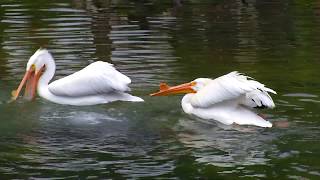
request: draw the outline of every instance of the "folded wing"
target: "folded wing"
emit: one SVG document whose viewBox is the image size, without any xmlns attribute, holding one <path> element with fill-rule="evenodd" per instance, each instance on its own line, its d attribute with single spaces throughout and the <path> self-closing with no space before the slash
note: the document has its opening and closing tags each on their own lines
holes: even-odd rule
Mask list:
<svg viewBox="0 0 320 180">
<path fill-rule="evenodd" d="M 204 107 L 202 108 L 208 107 L 211 105 L 225 101 L 234 101 L 240 104 L 252 107 L 261 106 L 274 107 L 274 103 L 268 93 L 269 92 L 276 94 L 276 92 L 269 88 L 265 87 L 265 85 L 258 82 L 252 79 L 237 72 L 232 72 L 220 77 L 213 80 L 206 86 L 197 92 L 194 96 L 191 101 L 192 105 L 196 107 Z"/>
<path fill-rule="evenodd" d="M 69 97 L 86 96 L 100 94 L 107 94 L 113 92 L 122 92 L 130 90 L 128 86 L 131 82 L 130 78 L 124 75 L 115 69 L 112 64 L 106 62 L 98 61 L 89 65 L 83 69 L 73 74 L 53 82 L 49 84 L 49 89 L 53 94 L 61 96 L 71 96 Z"/>
</svg>

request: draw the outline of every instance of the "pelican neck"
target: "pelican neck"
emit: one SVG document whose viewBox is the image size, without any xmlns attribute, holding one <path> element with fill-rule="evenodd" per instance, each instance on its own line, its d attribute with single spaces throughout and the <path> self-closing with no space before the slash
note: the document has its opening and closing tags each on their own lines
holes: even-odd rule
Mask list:
<svg viewBox="0 0 320 180">
<path fill-rule="evenodd" d="M 39 85 L 48 85 L 50 81 L 53 77 L 54 76 L 56 67 L 53 58 L 52 60 L 48 59 L 47 61 L 46 59 L 45 66 L 45 70 L 41 76 L 39 80 Z"/>
</svg>

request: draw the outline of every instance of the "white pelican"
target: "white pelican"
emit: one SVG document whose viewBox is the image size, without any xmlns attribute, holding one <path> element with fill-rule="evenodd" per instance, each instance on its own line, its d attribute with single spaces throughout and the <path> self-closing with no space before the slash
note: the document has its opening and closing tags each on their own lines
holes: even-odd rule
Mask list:
<svg viewBox="0 0 320 180">
<path fill-rule="evenodd" d="M 188 93 L 182 99 L 181 104 L 184 112 L 188 114 L 192 114 L 203 119 L 214 120 L 218 121 L 224 124 L 230 125 L 234 123 L 241 125 L 253 125 L 263 127 L 273 127 L 270 122 L 265 120 L 260 116 L 253 112 L 252 109 L 256 107 L 261 108 L 274 108 L 275 105 L 268 92 L 275 94 L 277 93 L 275 91 L 252 79 L 237 72 L 232 72 L 215 79 L 203 78 L 194 79 L 194 81 L 176 86 L 170 87 L 164 83 L 160 84 L 160 91 L 150 95 L 153 96 L 162 96 L 180 93 Z"/>
<path fill-rule="evenodd" d="M 100 61 L 94 62 L 83 69 L 73 74 L 48 84 L 55 74 L 56 65 L 54 60 L 50 53 L 45 49 L 39 49 L 30 58 L 27 64 L 26 72 L 17 90 L 13 94 L 13 100 L 17 99 L 22 88 L 26 84 L 25 94 L 34 98 L 36 90 L 40 96 L 52 102 L 60 104 L 75 105 L 79 106 L 84 105 L 90 105 L 101 104 L 119 100 L 124 101 L 143 101 L 143 99 L 129 94 L 125 92 L 130 90 L 128 86 L 131 82 L 130 78 L 124 75 L 115 69 L 112 64 Z"/>
</svg>

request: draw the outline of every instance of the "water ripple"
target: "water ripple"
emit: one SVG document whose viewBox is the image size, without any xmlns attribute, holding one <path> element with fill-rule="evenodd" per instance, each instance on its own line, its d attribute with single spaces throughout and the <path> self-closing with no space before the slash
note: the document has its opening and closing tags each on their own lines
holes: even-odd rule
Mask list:
<svg viewBox="0 0 320 180">
<path fill-rule="evenodd" d="M 320 173 L 318 160 L 320 128 L 318 80 L 319 48 L 318 3 L 276 1 L 272 2 L 248 1 L 247 6 L 240 1 L 174 1 L 170 3 L 159 1 L 145 2 L 131 1 L 127 3 L 120 1 L 75 0 L 70 2 L 59 0 L 52 2 L 4 0 L 1 4 L 1 20 L 0 28 L 1 40 L 0 83 L 1 87 L 0 98 L 0 172 L 2 179 L 58 178 L 83 179 L 102 179 L 106 178 L 123 179 L 155 178 L 164 179 L 206 179 L 215 178 L 226 179 L 234 177 L 276 179 L 319 179 Z M 199 77 L 215 77 L 234 70 L 238 70 L 249 74 L 277 90 L 278 94 L 273 96 L 277 107 L 271 110 L 262 110 L 263 115 L 275 125 L 270 129 L 242 126 L 224 126 L 220 124 L 201 121 L 184 113 L 180 106 L 181 96 L 150 98 L 148 94 L 158 88 L 159 81 L 175 84 Z M 113 63 L 115 67 L 132 79 L 132 93 L 143 97 L 145 102 L 140 104 L 117 102 L 99 106 L 79 107 L 57 105 L 38 97 L 35 101 L 29 102 L 23 100 L 9 103 L 10 93 L 21 79 L 28 59 L 40 46 L 48 48 L 55 58 L 57 67 L 56 80 L 81 69 L 92 62 L 100 60 Z"/>
</svg>

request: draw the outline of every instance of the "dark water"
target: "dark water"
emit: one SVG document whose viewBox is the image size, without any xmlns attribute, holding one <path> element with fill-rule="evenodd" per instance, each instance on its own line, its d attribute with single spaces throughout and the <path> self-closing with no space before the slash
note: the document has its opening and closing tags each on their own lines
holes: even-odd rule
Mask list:
<svg viewBox="0 0 320 180">
<path fill-rule="evenodd" d="M 243 4 L 240 0 L 222 1 L 159 1 L 108 1 L 90 0 L 56 1 L 28 0 L 20 1 L 2 0 L 0 12 L 0 159 L 0 179 L 53 178 L 99 178 L 125 179 L 129 178 L 176 179 L 229 179 L 236 178 L 319 179 L 320 173 L 320 96 L 320 81 L 319 77 L 320 59 L 320 1 L 249 1 Z M 11 90 L 15 89 L 24 73 L 27 60 L 39 46 L 47 47 L 55 57 L 57 66 L 56 79 L 72 73 L 95 61 L 100 60 L 111 62 L 122 72 L 132 79 L 132 93 L 145 99 L 145 103 L 133 103 L 117 102 L 109 104 L 85 107 L 61 106 L 39 98 L 32 102 L 20 101 L 9 103 Z M 149 98 L 148 94 L 156 90 L 159 82 L 164 81 L 173 84 L 189 81 L 199 77 L 216 77 L 234 70 L 242 72 L 257 79 L 277 91 L 278 95 L 273 96 L 277 109 L 263 111 L 264 116 L 278 126 L 268 129 L 244 126 L 224 126 L 220 124 L 204 122 L 184 114 L 180 106 L 181 96 Z"/>
</svg>

